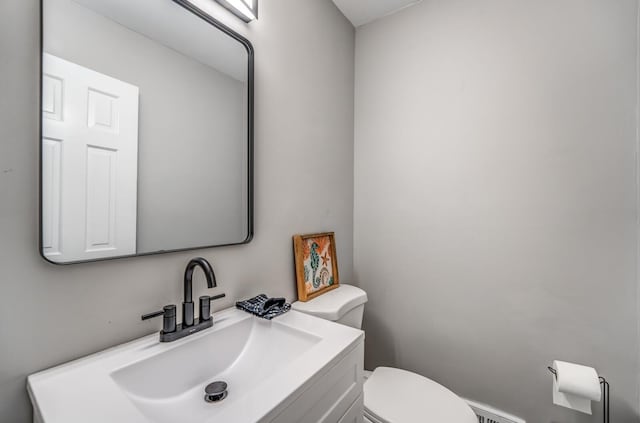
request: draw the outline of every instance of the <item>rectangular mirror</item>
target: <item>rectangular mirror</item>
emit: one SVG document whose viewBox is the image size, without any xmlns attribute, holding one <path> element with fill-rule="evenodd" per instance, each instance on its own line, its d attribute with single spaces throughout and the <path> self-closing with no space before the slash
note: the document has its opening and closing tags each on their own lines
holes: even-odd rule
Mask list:
<svg viewBox="0 0 640 423">
<path fill-rule="evenodd" d="M 252 235 L 253 49 L 248 41 L 185 0 L 42 0 L 41 175 L 41 254 L 48 261 L 61 264 L 125 257 L 250 242 Z"/>
</svg>

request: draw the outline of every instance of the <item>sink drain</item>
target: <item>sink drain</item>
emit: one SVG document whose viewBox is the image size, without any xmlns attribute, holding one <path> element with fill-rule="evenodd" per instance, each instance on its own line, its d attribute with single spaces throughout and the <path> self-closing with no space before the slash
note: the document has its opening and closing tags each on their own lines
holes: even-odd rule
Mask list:
<svg viewBox="0 0 640 423">
<path fill-rule="evenodd" d="M 227 390 L 227 383 L 223 381 L 216 381 L 206 386 L 204 398 L 206 402 L 211 403 L 217 402 L 221 401 L 226 398 L 228 393 Z"/>
</svg>

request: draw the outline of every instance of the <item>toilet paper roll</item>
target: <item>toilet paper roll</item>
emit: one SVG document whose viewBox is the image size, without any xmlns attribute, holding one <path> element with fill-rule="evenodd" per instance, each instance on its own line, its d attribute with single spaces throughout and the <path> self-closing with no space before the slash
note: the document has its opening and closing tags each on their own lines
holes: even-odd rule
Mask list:
<svg viewBox="0 0 640 423">
<path fill-rule="evenodd" d="M 591 415 L 591 401 L 600 401 L 601 397 L 601 390 L 598 375 L 594 368 L 577 364 L 562 361 L 554 360 L 553 367 L 556 371 L 557 377 L 553 377 L 553 400 L 554 404 L 562 406 Z"/>
</svg>

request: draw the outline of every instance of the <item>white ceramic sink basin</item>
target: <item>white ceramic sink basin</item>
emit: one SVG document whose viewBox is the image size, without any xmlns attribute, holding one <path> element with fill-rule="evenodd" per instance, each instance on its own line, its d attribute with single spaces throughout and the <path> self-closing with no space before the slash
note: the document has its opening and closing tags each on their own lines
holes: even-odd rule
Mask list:
<svg viewBox="0 0 640 423">
<path fill-rule="evenodd" d="M 271 321 L 262 320 L 236 309 L 228 309 L 214 315 L 214 327 L 171 343 L 159 343 L 156 334 L 29 376 L 28 386 L 34 407 L 36 420 L 48 423 L 99 422 L 198 422 L 250 422 L 269 421 L 294 401 L 323 369 L 338 361 L 362 339 L 363 332 L 292 311 Z M 204 402 L 204 389 L 210 382 L 224 380 L 228 385 L 228 397 L 217 404 Z"/>
</svg>

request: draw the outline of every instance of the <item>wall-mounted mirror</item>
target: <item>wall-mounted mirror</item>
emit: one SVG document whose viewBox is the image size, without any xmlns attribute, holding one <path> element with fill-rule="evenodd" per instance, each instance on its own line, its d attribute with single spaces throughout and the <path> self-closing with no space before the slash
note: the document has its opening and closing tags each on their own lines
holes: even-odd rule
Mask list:
<svg viewBox="0 0 640 423">
<path fill-rule="evenodd" d="M 41 253 L 48 261 L 63 264 L 249 242 L 252 236 L 252 157 L 253 51 L 249 42 L 184 0 L 42 0 L 41 239 Z"/>
</svg>

